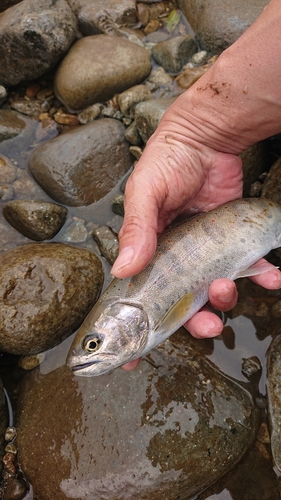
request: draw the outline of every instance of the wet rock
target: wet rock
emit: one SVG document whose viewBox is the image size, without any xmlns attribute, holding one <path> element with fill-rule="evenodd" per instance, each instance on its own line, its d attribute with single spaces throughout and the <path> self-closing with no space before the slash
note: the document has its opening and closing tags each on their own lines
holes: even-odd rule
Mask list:
<svg viewBox="0 0 281 500">
<path fill-rule="evenodd" d="M 122 38 L 118 38 L 105 35 L 87 36 L 75 43 L 59 67 L 55 79 L 55 92 L 57 97 L 70 109 L 79 111 L 94 103 L 103 102 L 131 87 L 140 83 L 147 77 L 151 69 L 150 57 L 147 51 L 143 48 Z"/>
<path fill-rule="evenodd" d="M 140 147 L 136 146 L 131 146 L 130 149 L 131 152 L 136 159 L 137 160 L 139 160 L 142 154 L 142 149 Z"/>
<path fill-rule="evenodd" d="M 13 111 L 0 109 L 0 142 L 10 139 L 18 135 L 25 129 L 26 125 L 25 121 L 19 117 L 18 113 Z"/>
<path fill-rule="evenodd" d="M 181 73 L 177 76 L 175 80 L 176 82 L 181 88 L 186 89 L 190 88 L 209 68 L 210 66 L 209 64 L 205 64 L 205 65 L 193 68 L 187 68 Z"/>
<path fill-rule="evenodd" d="M 80 113 L 78 114 L 78 118 L 81 124 L 86 124 L 94 120 L 99 117 L 104 106 L 101 104 L 95 104 L 91 106 L 90 106 Z"/>
<path fill-rule="evenodd" d="M 281 335 L 278 335 L 271 343 L 268 353 L 268 362 L 267 367 L 268 379 L 267 384 L 268 408 L 271 431 L 271 448 L 274 462 L 278 470 L 281 471 L 281 443 L 280 439 L 281 427 L 281 374 L 280 370 L 281 358 Z"/>
<path fill-rule="evenodd" d="M 256 19 L 268 3 L 268 0 L 251 0 L 246 2 L 243 0 L 178 0 L 178 5 L 188 20 L 196 34 L 196 38 L 201 48 L 212 53 L 219 53 L 236 41 Z"/>
<path fill-rule="evenodd" d="M 183 65 L 187 63 L 191 57 L 197 50 L 197 44 L 194 38 L 190 35 L 181 35 L 159 43 L 152 49 L 152 53 L 153 57 L 157 63 L 165 69 L 168 73 L 177 74 L 181 71 Z"/>
<path fill-rule="evenodd" d="M 100 260 L 90 251 L 56 243 L 46 243 L 38 244 L 34 243 L 15 248 L 0 255 L 0 351 L 23 355 L 33 354 L 49 348 L 73 332 L 80 324 L 100 293 L 103 279 L 103 274 Z"/>
<path fill-rule="evenodd" d="M 3 487 L 3 500 L 22 500 L 25 496 L 28 490 L 28 487 L 26 483 L 22 478 L 12 477 L 8 477 L 4 480 Z"/>
<path fill-rule="evenodd" d="M 186 333 L 179 332 L 148 355 L 136 370 L 127 373 L 118 368 L 109 374 L 91 378 L 75 377 L 64 365 L 51 371 L 47 364 L 26 375 L 20 398 L 18 428 L 18 443 L 22 467 L 33 486 L 37 500 L 65 500 L 69 497 L 81 500 L 89 500 L 94 498 L 132 500 L 173 500 L 177 498 L 190 498 L 230 470 L 246 451 L 253 439 L 256 430 L 253 404 L 247 392 L 218 371 L 194 349 L 190 347 Z M 54 367 L 58 366 L 56 358 L 52 363 Z"/>
<path fill-rule="evenodd" d="M 139 85 L 131 88 L 125 91 L 118 96 L 118 103 L 120 107 L 121 112 L 127 117 L 133 117 L 134 115 L 135 106 L 139 103 L 152 99 L 151 93 L 145 85 Z"/>
<path fill-rule="evenodd" d="M 86 226 L 85 228 L 84 220 L 80 219 L 76 217 L 73 217 L 73 221 L 68 225 L 62 233 L 60 239 L 61 241 L 71 243 L 82 243 L 86 241 L 88 234 Z"/>
<path fill-rule="evenodd" d="M 80 124 L 80 122 L 77 116 L 75 115 L 68 114 L 64 113 L 56 113 L 54 116 L 55 121 L 59 124 L 64 125 L 76 126 Z"/>
<path fill-rule="evenodd" d="M 134 25 L 136 22 L 136 8 L 134 0 L 120 0 L 117 2 L 114 0 L 104 0 L 101 2 L 94 2 L 91 0 L 69 0 L 69 3 L 78 18 L 78 27 L 80 32 L 85 36 L 103 33 L 115 35 L 116 33 L 114 29 L 117 25 Z"/>
<path fill-rule="evenodd" d="M 113 212 L 118 215 L 122 217 L 124 217 L 124 195 L 122 194 L 117 194 L 119 195 L 115 195 L 112 199 L 111 206 Z"/>
<path fill-rule="evenodd" d="M 281 183 L 280 174 L 281 158 L 279 158 L 272 166 L 266 178 L 262 187 L 262 193 L 261 197 L 268 198 L 277 203 L 281 203 Z"/>
<path fill-rule="evenodd" d="M 192 56 L 190 62 L 195 66 L 200 66 L 206 64 L 208 59 L 208 55 L 207 51 L 199 51 Z"/>
<path fill-rule="evenodd" d="M 132 162 L 128 144 L 124 138 L 124 126 L 119 121 L 112 119 L 105 119 L 75 128 L 41 145 L 32 152 L 29 158 L 29 167 L 34 177 L 47 194 L 60 203 L 71 206 L 77 206 L 88 205 L 97 201 L 106 195 L 131 166 Z"/>
<path fill-rule="evenodd" d="M 156 84 L 158 87 L 163 88 L 170 88 L 173 81 L 172 77 L 165 71 L 163 67 L 159 66 L 161 67 L 155 68 L 154 68 L 149 76 L 148 81 L 153 84 Z"/>
<path fill-rule="evenodd" d="M 143 142 L 138 130 L 136 121 L 133 121 L 125 131 L 125 137 L 127 141 L 131 144 L 135 146 L 140 146 L 144 143 Z"/>
<path fill-rule="evenodd" d="M 118 255 L 119 248 L 119 244 L 117 234 L 110 227 L 106 226 L 100 226 L 93 231 L 92 235 L 94 239 L 98 245 L 100 251 L 103 256 L 112 266 Z"/>
<path fill-rule="evenodd" d="M 0 474 L 2 474 L 3 465 L 2 463 L 2 459 L 4 455 L 4 441 L 5 431 L 8 424 L 6 407 L 5 402 L 5 398 L 3 390 L 3 386 L 0 378 Z"/>
<path fill-rule="evenodd" d="M 13 189 L 15 197 L 24 200 L 36 199 L 40 199 L 42 194 L 42 190 L 41 189 L 32 178 L 29 178 L 26 174 L 22 177 L 17 179 L 13 184 Z"/>
<path fill-rule="evenodd" d="M 62 227 L 67 217 L 67 208 L 48 202 L 34 201 L 14 200 L 5 204 L 3 208 L 3 214 L 6 220 L 18 231 L 25 236 L 36 241 L 40 241 L 52 239 Z"/>
<path fill-rule="evenodd" d="M 135 111 L 135 119 L 137 128 L 142 140 L 146 143 L 149 138 L 155 131 L 164 113 L 168 108 L 175 100 L 177 98 L 173 97 L 174 98 L 162 98 L 140 103 L 136 106 Z"/>
<path fill-rule="evenodd" d="M 42 109 L 40 101 L 34 100 L 35 101 L 16 100 L 18 101 L 13 101 L 11 104 L 11 108 L 18 112 L 31 117 L 35 117 L 38 118 L 38 116 L 42 113 Z"/>
<path fill-rule="evenodd" d="M 18 4 L 0 15 L 0 56 L 1 60 L 0 75 L 0 82 L 4 85 L 16 85 L 22 81 L 38 77 L 59 61 L 74 40 L 76 28 L 76 20 L 70 8 L 65 0 L 56 0 L 55 4 L 52 0 L 24 0 Z"/>
</svg>

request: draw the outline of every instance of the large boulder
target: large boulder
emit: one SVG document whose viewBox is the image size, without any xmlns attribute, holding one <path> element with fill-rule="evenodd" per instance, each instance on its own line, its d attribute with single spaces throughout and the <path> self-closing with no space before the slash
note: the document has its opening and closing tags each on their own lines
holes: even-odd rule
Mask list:
<svg viewBox="0 0 281 500">
<path fill-rule="evenodd" d="M 29 158 L 29 167 L 34 177 L 47 194 L 60 203 L 72 206 L 80 206 L 92 204 L 106 195 L 129 169 L 132 164 L 132 160 L 128 144 L 124 137 L 125 128 L 123 124 L 115 119 L 107 118 L 73 129 L 43 144 L 34 150 Z"/>
<path fill-rule="evenodd" d="M 237 40 L 256 19 L 268 3 L 268 0 L 178 0 L 178 4 L 194 30 L 201 49 L 203 49 L 215 54 L 221 52 Z"/>
<path fill-rule="evenodd" d="M 67 51 L 75 37 L 77 22 L 66 0 L 24 0 L 0 14 L 0 82 L 4 85 L 15 85 L 23 81 L 37 78 L 58 62 Z"/>
<path fill-rule="evenodd" d="M 142 82 L 149 74 L 151 69 L 150 57 L 148 52 L 142 47 L 122 38 L 105 35 L 97 35 L 83 38 L 75 43 L 58 68 L 55 79 L 55 92 L 58 98 L 70 109 L 79 111 L 94 103 L 106 101 L 114 95 Z"/>
<path fill-rule="evenodd" d="M 32 483 L 37 500 L 90 500 L 94 499 L 113 500 L 174 500 L 178 498 L 190 498 L 230 470 L 247 450 L 255 435 L 255 412 L 251 398 L 244 388 L 224 376 L 200 354 L 185 331 L 181 331 L 146 356 L 137 369 L 131 372 L 126 372 L 119 368 L 108 374 L 91 378 L 75 377 L 63 364 L 65 353 L 55 353 L 37 369 L 27 375 L 19 397 L 18 440 L 20 463 L 28 479 Z"/>
<path fill-rule="evenodd" d="M 0 351 L 23 355 L 35 353 L 48 349 L 76 330 L 81 323 L 100 294 L 103 280 L 103 274 L 101 262 L 96 255 L 87 250 L 57 243 L 33 243 L 15 248 L 0 255 Z"/>
</svg>

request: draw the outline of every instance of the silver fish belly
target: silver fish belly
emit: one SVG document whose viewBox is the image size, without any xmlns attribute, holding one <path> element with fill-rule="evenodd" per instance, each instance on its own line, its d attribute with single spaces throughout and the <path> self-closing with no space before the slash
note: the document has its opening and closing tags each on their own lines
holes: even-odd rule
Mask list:
<svg viewBox="0 0 281 500">
<path fill-rule="evenodd" d="M 175 331 L 207 302 L 209 287 L 212 281 L 218 278 L 236 279 L 252 265 L 271 250 L 281 245 L 281 207 L 264 199 L 244 199 L 230 202 L 216 209 L 192 218 L 177 226 L 166 230 L 159 238 L 155 256 L 146 268 L 136 276 L 124 280 L 114 279 L 93 308 L 78 331 L 68 354 L 67 364 L 76 375 L 93 376 L 105 373 L 146 353 L 163 341 Z"/>
</svg>

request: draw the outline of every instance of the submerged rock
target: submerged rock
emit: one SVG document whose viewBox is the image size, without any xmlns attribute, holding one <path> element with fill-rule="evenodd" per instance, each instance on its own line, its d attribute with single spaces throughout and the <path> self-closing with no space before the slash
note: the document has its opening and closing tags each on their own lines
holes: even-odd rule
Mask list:
<svg viewBox="0 0 281 500">
<path fill-rule="evenodd" d="M 52 239 L 62 227 L 67 217 L 67 208 L 48 202 L 19 200 L 13 200 L 4 204 L 3 213 L 5 218 L 10 224 L 13 227 L 23 235 L 35 241 L 40 241 Z"/>
<path fill-rule="evenodd" d="M 40 76 L 59 61 L 74 40 L 76 29 L 76 20 L 66 0 L 24 0 L 0 15 L 0 57 L 1 61 L 0 72 L 0 82 L 4 85 L 15 85 L 23 81 Z"/>
<path fill-rule="evenodd" d="M 11 250 L 0 255 L 0 350 L 14 354 L 25 355 L 37 353 L 51 347 L 76 330 L 99 296 L 103 280 L 103 274 L 101 262 L 96 255 L 89 251 L 66 245 L 53 243 L 44 243 L 40 244 L 32 243 Z"/>
<path fill-rule="evenodd" d="M 34 177 L 47 194 L 60 203 L 71 206 L 78 206 L 89 205 L 104 197 L 117 183 L 133 164 L 128 144 L 124 137 L 125 126 L 117 120 L 107 118 L 86 125 L 77 127 L 41 145 L 32 152 L 29 158 L 29 167 Z"/>
<path fill-rule="evenodd" d="M 135 111 L 135 119 L 137 128 L 142 140 L 146 143 L 151 135 L 154 133 L 164 113 L 173 102 L 175 101 L 176 97 L 170 98 L 162 98 L 140 103 L 136 106 Z"/>
<path fill-rule="evenodd" d="M 249 447 L 255 434 L 255 413 L 250 396 L 243 388 L 224 376 L 192 346 L 186 332 L 180 331 L 148 354 L 136 370 L 127 373 L 119 368 L 106 375 L 90 378 L 76 377 L 64 366 L 58 367 L 58 358 L 45 360 L 41 366 L 41 372 L 37 369 L 27 374 L 20 397 L 18 428 L 18 442 L 21 466 L 34 488 L 35 495 L 38 500 L 65 500 L 70 497 L 76 500 L 91 500 L 98 497 L 107 500 L 173 500 L 177 498 L 189 498 L 215 481 L 233 467 Z"/>
<path fill-rule="evenodd" d="M 156 62 L 160 65 L 169 73 L 175 74 L 179 73 L 183 66 L 183 65 L 187 63 L 191 57 L 197 50 L 197 44 L 194 38 L 190 35 L 181 35 L 159 43 L 152 49 L 152 54 Z"/>
<path fill-rule="evenodd" d="M 0 142 L 10 139 L 18 135 L 24 130 L 26 126 L 26 122 L 20 118 L 19 114 L 13 111 L 1 109 L 0 112 Z"/>
<path fill-rule="evenodd" d="M 151 68 L 149 53 L 142 47 L 122 38 L 105 35 L 87 36 L 75 43 L 59 67 L 55 79 L 55 92 L 59 100 L 63 102 L 70 109 L 79 111 L 94 103 L 103 102 L 131 87 L 140 83 L 149 75 Z"/>
<path fill-rule="evenodd" d="M 281 203 L 281 183 L 280 174 L 281 158 L 279 158 L 272 166 L 266 178 L 262 187 L 262 197 L 267 198 L 277 203 Z"/>
</svg>

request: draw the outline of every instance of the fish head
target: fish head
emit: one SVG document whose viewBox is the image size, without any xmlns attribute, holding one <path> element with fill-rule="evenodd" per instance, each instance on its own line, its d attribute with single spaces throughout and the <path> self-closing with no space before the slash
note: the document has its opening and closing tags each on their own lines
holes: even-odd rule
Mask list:
<svg viewBox="0 0 281 500">
<path fill-rule="evenodd" d="M 83 324 L 78 331 L 68 354 L 67 360 L 67 364 L 76 375 L 88 377 L 100 375 L 108 372 L 119 366 L 139 357 L 142 353 L 147 342 L 147 338 L 149 329 L 148 316 L 141 306 L 127 303 L 118 302 L 108 305 L 101 313 L 100 308 L 90 313 Z"/>
</svg>

